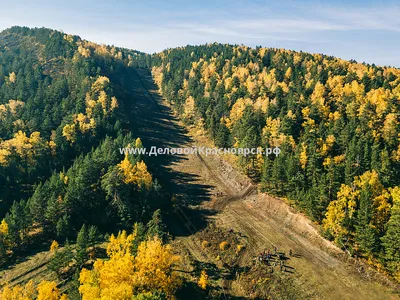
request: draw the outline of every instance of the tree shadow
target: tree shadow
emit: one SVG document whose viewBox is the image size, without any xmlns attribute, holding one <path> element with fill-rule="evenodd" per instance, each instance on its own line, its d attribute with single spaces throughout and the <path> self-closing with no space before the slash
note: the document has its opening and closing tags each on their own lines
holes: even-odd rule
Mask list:
<svg viewBox="0 0 400 300">
<path fill-rule="evenodd" d="M 154 82 L 150 72 L 146 69 L 125 68 L 123 74 L 120 78 L 114 78 L 113 82 L 121 82 L 115 89 L 115 93 L 121 104 L 124 114 L 120 117 L 125 118 L 122 123 L 126 124 L 125 130 L 132 133 L 134 137 L 140 137 L 144 146 L 149 152 L 152 147 L 159 148 L 178 148 L 191 147 L 193 141 L 185 128 L 179 125 L 177 119 L 169 107 L 164 104 L 161 97 L 157 92 L 158 88 Z M 176 211 L 176 207 L 167 213 L 165 221 L 172 235 L 189 235 L 202 229 L 206 226 L 206 216 L 213 213 L 189 208 L 193 205 L 197 205 L 210 198 L 210 185 L 199 184 L 199 175 L 175 170 L 171 167 L 188 157 L 179 154 L 169 155 L 161 155 L 143 156 L 154 178 L 156 178 L 167 193 L 174 197 L 175 202 L 179 207 L 179 212 Z"/>
</svg>

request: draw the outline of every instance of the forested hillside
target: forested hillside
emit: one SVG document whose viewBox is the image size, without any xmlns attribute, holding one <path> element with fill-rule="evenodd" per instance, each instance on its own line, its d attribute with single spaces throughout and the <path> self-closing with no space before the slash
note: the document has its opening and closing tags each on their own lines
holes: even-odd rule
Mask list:
<svg viewBox="0 0 400 300">
<path fill-rule="evenodd" d="M 400 69 L 358 63 L 318 54 L 311 54 L 271 48 L 254 48 L 217 44 L 201 45 L 166 50 L 152 57 L 153 74 L 164 95 L 173 105 L 185 122 L 205 129 L 218 147 L 232 147 L 253 148 L 280 147 L 281 153 L 278 157 L 272 156 L 251 155 L 240 157 L 240 164 L 243 170 L 268 193 L 291 199 L 313 219 L 322 225 L 326 235 L 344 249 L 355 255 L 364 256 L 379 268 L 383 266 L 398 279 L 400 278 L 400 188 L 400 146 L 399 141 Z"/>
<path fill-rule="evenodd" d="M 400 281 L 400 128 L 399 124 L 400 70 L 288 50 L 216 44 L 169 49 L 152 55 L 113 46 L 99 45 L 65 33 L 45 28 L 12 27 L 0 33 L 0 299 L 169 299 L 263 298 L 290 299 L 348 297 L 357 291 L 357 299 L 369 294 L 389 299 L 398 291 L 392 277 Z M 193 147 L 211 143 L 224 148 L 281 148 L 280 156 L 252 155 L 233 157 L 191 155 L 151 156 L 121 153 L 120 148 Z M 319 230 L 342 249 L 321 237 Z M 334 291 L 337 279 L 342 285 L 342 290 Z M 287 203 L 307 214 L 314 223 Z M 354 259 L 358 269 L 351 265 Z"/>
<path fill-rule="evenodd" d="M 53 270 L 60 275 L 61 268 L 68 266 L 69 272 L 78 274 L 89 258 L 88 246 L 94 251 L 94 243 L 101 241 L 104 233 L 114 233 L 124 229 L 131 231 L 135 223 L 141 231 L 135 235 L 136 250 L 140 243 L 140 234 L 144 235 L 147 229 L 141 223 L 150 221 L 155 210 L 168 203 L 168 198 L 140 155 L 122 155 L 117 149 L 128 146 L 143 147 L 140 138 L 134 136 L 135 130 L 124 113 L 124 104 L 116 95 L 125 96 L 120 86 L 127 69 L 134 66 L 135 56 L 145 55 L 139 52 L 91 43 L 78 37 L 47 29 L 33 29 L 14 27 L 0 33 L 0 219 L 0 264 L 5 265 L 45 247 L 57 251 L 59 243 L 67 247 L 53 261 Z M 2 299 L 14 299 L 12 295 L 25 295 L 26 299 L 38 294 L 40 299 L 48 299 L 49 294 L 56 284 L 51 282 L 43 282 L 36 292 L 32 284 L 3 289 Z M 161 219 L 158 211 L 154 216 L 153 223 L 149 223 L 150 237 L 157 235 L 161 239 L 156 229 Z M 111 240 L 115 245 L 124 244 L 127 238 L 132 242 L 134 238 L 124 233 L 119 240 Z M 163 251 L 160 240 L 154 240 L 155 251 Z M 120 254 L 126 258 L 131 249 L 128 244 Z M 68 239 L 77 242 L 76 251 L 69 247 Z M 112 258 L 118 251 L 109 250 L 107 254 Z M 147 244 L 142 246 L 144 255 Z"/>
</svg>

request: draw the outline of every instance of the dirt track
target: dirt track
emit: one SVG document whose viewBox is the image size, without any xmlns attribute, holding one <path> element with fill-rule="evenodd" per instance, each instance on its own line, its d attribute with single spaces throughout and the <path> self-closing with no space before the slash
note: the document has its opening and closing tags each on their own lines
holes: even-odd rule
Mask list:
<svg viewBox="0 0 400 300">
<path fill-rule="evenodd" d="M 250 246 L 241 260 L 241 264 L 249 264 L 258 252 L 275 247 L 287 254 L 291 248 L 294 254 L 288 262 L 292 269 L 291 276 L 298 287 L 311 299 L 399 299 L 392 289 L 375 281 L 385 282 L 385 277 L 366 270 L 359 272 L 360 264 L 351 259 L 347 261 L 345 253 L 320 236 L 317 227 L 301 214 L 296 212 L 282 200 L 270 197 L 264 194 L 257 193 L 257 187 L 218 156 L 182 155 L 181 157 L 160 163 L 165 169 L 157 174 L 162 182 L 166 184 L 168 189 L 178 195 L 178 200 L 184 200 L 194 208 L 195 214 L 189 214 L 179 210 L 177 214 L 180 220 L 180 226 L 187 228 L 186 233 L 181 236 L 177 232 L 175 244 L 180 247 L 184 247 L 194 260 L 205 261 L 214 259 L 206 255 L 195 237 L 197 231 L 201 229 L 198 218 L 204 217 L 207 222 L 214 222 L 220 228 L 232 229 L 247 237 Z M 151 120 L 150 114 L 157 111 L 162 120 L 154 118 L 152 122 L 160 122 L 165 125 L 158 128 L 157 137 L 153 136 L 151 132 L 138 132 L 139 136 L 148 144 L 165 146 L 173 144 L 177 147 L 185 147 L 194 145 L 203 146 L 204 138 L 194 137 L 186 132 L 172 113 L 165 101 L 161 99 L 148 73 L 137 70 L 134 86 L 137 96 L 133 98 L 135 107 L 141 107 L 140 114 L 134 110 L 136 122 L 142 123 Z M 227 292 L 240 296 L 246 296 L 236 290 Z M 169 176 L 163 180 L 163 173 L 167 171 Z M 236 282 L 235 286 L 240 286 L 240 282 Z M 225 285 L 225 289 L 232 285 Z"/>
</svg>

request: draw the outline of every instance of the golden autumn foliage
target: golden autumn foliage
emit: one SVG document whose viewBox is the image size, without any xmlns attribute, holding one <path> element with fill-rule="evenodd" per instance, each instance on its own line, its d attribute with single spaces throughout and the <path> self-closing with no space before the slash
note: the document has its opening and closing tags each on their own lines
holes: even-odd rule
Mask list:
<svg viewBox="0 0 400 300">
<path fill-rule="evenodd" d="M 15 72 L 11 72 L 9 75 L 9 82 L 11 83 L 15 83 L 16 81 L 16 77 L 17 79 Z"/>
<path fill-rule="evenodd" d="M 0 224 L 0 258 L 1 260 L 5 258 L 7 255 L 9 244 L 8 238 L 7 236 L 9 232 L 9 227 L 6 221 L 3 219 Z"/>
<path fill-rule="evenodd" d="M 385 141 L 390 144 L 396 141 L 397 135 L 397 126 L 399 125 L 398 116 L 394 113 L 390 113 L 386 115 L 384 123 L 382 130 L 382 136 Z"/>
<path fill-rule="evenodd" d="M 108 77 L 104 76 L 99 76 L 92 85 L 91 90 L 92 92 L 97 93 L 103 90 L 109 85 L 110 81 Z"/>
<path fill-rule="evenodd" d="M 111 102 L 110 107 L 111 111 L 112 111 L 119 107 L 118 101 L 116 97 L 114 96 L 112 97 L 111 98 Z"/>
<path fill-rule="evenodd" d="M 254 105 L 253 105 L 255 110 L 259 110 L 263 112 L 263 113 L 267 113 L 268 108 L 270 101 L 268 97 L 264 96 L 265 97 L 258 97 L 254 103 Z"/>
<path fill-rule="evenodd" d="M 247 99 L 239 98 L 232 107 L 230 114 L 230 118 L 231 124 L 234 124 L 235 123 L 241 118 L 246 107 L 246 106 L 253 105 L 253 102 L 250 100 L 252 99 L 246 98 Z"/>
<path fill-rule="evenodd" d="M 118 165 L 119 169 L 122 171 L 125 183 L 129 183 L 134 184 L 139 186 L 143 183 L 146 188 L 149 188 L 152 184 L 152 175 L 148 172 L 146 164 L 142 161 L 137 162 L 134 166 L 128 159 L 128 155 L 126 155 L 123 161 L 119 164 Z"/>
<path fill-rule="evenodd" d="M 202 271 L 200 277 L 198 281 L 198 285 L 201 289 L 205 290 L 207 288 L 208 282 L 208 277 L 207 273 L 203 270 Z"/>
<path fill-rule="evenodd" d="M 53 241 L 50 247 L 50 252 L 54 252 L 58 250 L 59 249 L 59 245 L 57 241 L 53 240 Z"/>
<path fill-rule="evenodd" d="M 241 252 L 242 252 L 242 250 L 246 247 L 244 245 L 240 244 L 238 244 L 235 251 L 237 255 L 238 254 Z"/>
<path fill-rule="evenodd" d="M 66 300 L 68 299 L 66 295 L 65 294 L 61 294 L 58 288 L 56 283 L 52 281 L 52 282 L 47 281 L 43 281 L 38 285 L 37 289 L 38 295 L 36 299 L 39 300 Z"/>
<path fill-rule="evenodd" d="M 5 285 L 0 292 L 0 299 L 5 300 L 33 300 L 36 292 L 32 281 L 29 281 L 26 285 L 22 286 L 21 285 L 17 285 L 10 287 L 9 285 Z"/>
<path fill-rule="evenodd" d="M 195 112 L 195 105 L 194 98 L 191 96 L 190 96 L 186 99 L 185 104 L 184 113 L 182 117 L 187 120 L 192 120 L 194 116 Z"/>
<path fill-rule="evenodd" d="M 280 132 L 281 125 L 281 121 L 279 117 L 276 119 L 274 119 L 270 117 L 268 117 L 266 121 L 266 124 L 262 131 L 262 132 L 266 139 L 266 141 L 269 147 L 279 147 L 287 137 L 284 134 Z"/>
<path fill-rule="evenodd" d="M 324 155 L 326 155 L 328 151 L 330 151 L 336 140 L 335 136 L 333 135 L 328 135 L 326 139 L 325 143 L 322 144 L 321 154 Z"/>
<path fill-rule="evenodd" d="M 303 168 L 304 170 L 307 164 L 308 159 L 307 152 L 307 147 L 303 142 L 302 147 L 302 151 L 300 153 L 299 158 L 302 170 Z"/>
<path fill-rule="evenodd" d="M 208 241 L 204 240 L 204 242 L 203 240 L 201 244 L 203 249 L 204 249 L 210 246 L 210 243 Z"/>
<path fill-rule="evenodd" d="M 64 126 L 62 132 L 63 136 L 67 139 L 67 141 L 73 142 L 71 143 L 75 142 L 75 133 L 76 135 L 75 129 L 75 125 L 73 124 L 68 124 Z"/>
<path fill-rule="evenodd" d="M 124 231 L 119 233 L 117 237 L 112 235 L 107 249 L 108 261 L 98 260 L 94 263 L 93 270 L 82 269 L 79 280 L 81 284 L 79 290 L 83 300 L 96 300 L 131 299 L 134 295 L 160 291 L 165 293 L 169 298 L 173 297 L 176 290 L 180 284 L 180 280 L 176 273 L 171 269 L 179 258 L 173 254 L 170 245 L 163 245 L 158 238 L 150 239 L 141 243 L 138 248 L 136 257 L 133 256 L 131 251 L 135 237 L 133 233 L 129 235 Z"/>
<path fill-rule="evenodd" d="M 391 206 L 389 202 L 390 195 L 381 183 L 377 171 L 366 171 L 363 175 L 355 177 L 354 181 L 352 186 L 342 184 L 337 196 L 337 199 L 329 203 L 323 224 L 324 229 L 329 231 L 336 237 L 340 236 L 344 234 L 349 234 L 348 230 L 345 225 L 345 219 L 353 220 L 360 200 L 360 192 L 367 187 L 370 189 L 372 196 L 373 211 L 371 223 L 374 227 L 383 232 L 383 227 L 389 219 Z"/>
<path fill-rule="evenodd" d="M 78 46 L 78 53 L 80 53 L 83 57 L 87 58 L 90 57 L 91 54 L 90 49 L 85 48 L 82 46 Z"/>
<path fill-rule="evenodd" d="M 56 282 L 50 281 L 41 281 L 35 290 L 34 283 L 30 281 L 25 285 L 16 285 L 12 287 L 6 284 L 0 292 L 0 299 L 5 300 L 59 300 L 66 300 L 68 299 L 67 295 L 61 293 L 57 286 Z"/>
<path fill-rule="evenodd" d="M 74 116 L 74 123 L 78 125 L 79 130 L 83 133 L 84 133 L 96 127 L 96 123 L 94 119 L 93 118 L 89 118 L 88 116 L 81 113 L 80 113 Z"/>
<path fill-rule="evenodd" d="M 325 230 L 329 230 L 334 236 L 339 236 L 345 234 L 349 234 L 345 227 L 344 229 L 343 223 L 347 215 L 350 218 L 352 218 L 355 212 L 357 203 L 356 199 L 356 195 L 353 193 L 352 188 L 346 185 L 342 184 L 340 189 L 337 195 L 337 200 L 331 202 L 328 207 L 325 218 L 323 222 L 323 226 Z"/>
<path fill-rule="evenodd" d="M 37 152 L 46 148 L 49 148 L 49 144 L 42 139 L 39 132 L 34 132 L 28 137 L 25 132 L 22 132 L 21 130 L 14 134 L 14 138 L 8 140 L 2 141 L 0 139 L 0 165 L 7 165 L 7 157 L 13 153 L 15 153 L 22 158 L 27 159 L 28 162 L 33 162 L 35 156 Z"/>
<path fill-rule="evenodd" d="M 97 125 L 93 113 L 96 106 L 100 106 L 103 112 L 104 116 L 107 116 L 119 106 L 117 98 L 114 96 L 110 97 L 107 93 L 106 90 L 110 83 L 109 77 L 104 76 L 99 76 L 93 83 L 91 87 L 90 92 L 86 93 L 85 102 L 86 106 L 85 113 L 74 114 L 72 123 L 64 125 L 63 130 L 63 135 L 66 139 L 68 141 L 72 143 L 76 142 L 76 135 L 78 131 L 84 134 L 86 133 L 93 132 Z"/>
<path fill-rule="evenodd" d="M 9 229 L 7 222 L 6 223 L 5 219 L 3 219 L 0 224 L 0 234 L 5 235 L 8 233 L 8 229 Z"/>
<path fill-rule="evenodd" d="M 229 244 L 227 241 L 224 241 L 219 244 L 219 248 L 221 251 L 225 251 L 227 248 L 228 250 Z"/>
<path fill-rule="evenodd" d="M 1 118 L 1 114 L 7 112 L 8 110 L 13 114 L 15 114 L 19 108 L 23 107 L 25 104 L 25 102 L 18 100 L 12 100 L 12 99 L 8 101 L 8 103 L 0 105 L 0 116 Z"/>
<path fill-rule="evenodd" d="M 323 107 L 325 103 L 325 99 L 324 96 L 325 92 L 325 88 L 324 85 L 319 82 L 315 85 L 315 86 L 314 90 L 311 96 L 311 99 L 312 103 L 320 107 Z"/>
</svg>

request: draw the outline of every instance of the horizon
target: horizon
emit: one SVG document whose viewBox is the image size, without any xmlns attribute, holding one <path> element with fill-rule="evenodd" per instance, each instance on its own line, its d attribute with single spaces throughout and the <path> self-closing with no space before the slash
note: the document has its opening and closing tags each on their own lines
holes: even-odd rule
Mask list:
<svg viewBox="0 0 400 300">
<path fill-rule="evenodd" d="M 380 2 L 376 1 L 322 2 L 312 0 L 298 4 L 288 0 L 277 4 L 270 1 L 219 1 L 215 3 L 208 1 L 196 2 L 187 4 L 180 0 L 167 3 L 151 0 L 144 3 L 126 3 L 120 0 L 111 4 L 102 0 L 95 2 L 91 0 L 84 3 L 74 0 L 67 4 L 60 1 L 42 1 L 33 4 L 25 0 L 6 4 L 0 15 L 0 32 L 13 26 L 44 27 L 79 36 L 84 39 L 101 44 L 113 45 L 148 53 L 156 53 L 171 48 L 183 47 L 187 45 L 202 45 L 216 42 L 221 44 L 244 45 L 254 48 L 258 46 L 269 48 L 276 48 L 322 54 L 343 59 L 382 66 L 400 67 L 400 34 L 400 4 L 390 1 Z"/>
</svg>

